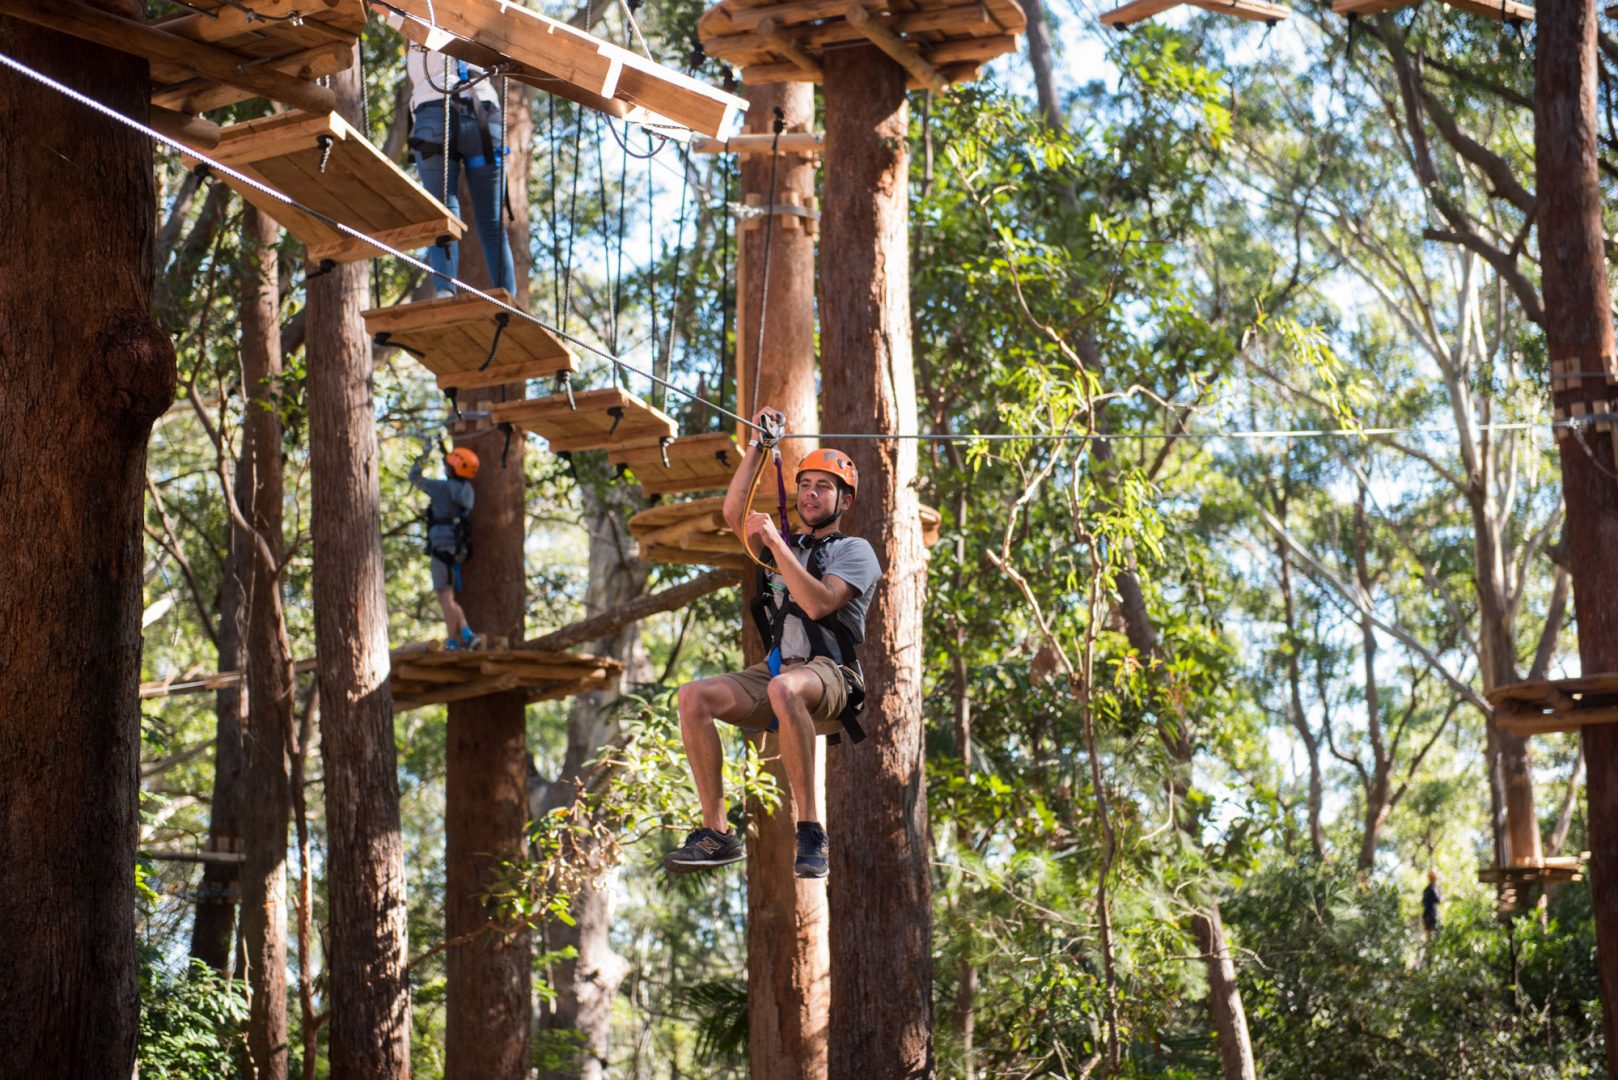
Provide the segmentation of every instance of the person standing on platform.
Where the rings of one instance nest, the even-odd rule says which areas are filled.
[[[502,104],[493,78],[481,68],[413,45],[407,47],[406,69],[411,89],[412,126],[408,143],[423,187],[457,216],[461,216],[459,188],[463,168],[472,204],[472,224],[479,238],[492,285],[516,295],[514,260],[502,220],[504,199],[501,158],[504,153]],[[427,248],[424,259],[436,274],[434,282],[435,297],[448,297],[456,292],[449,279],[458,275],[458,243]],[[446,107],[449,114],[446,145]]]
[[[473,481],[480,463],[475,453],[461,446],[449,452],[444,459],[446,474],[444,479],[431,479],[424,476],[424,465],[432,453],[429,445],[415,461],[409,475],[409,482],[428,496],[426,549],[431,561],[432,586],[441,607],[448,633],[445,648],[451,650],[478,648],[478,638],[468,625],[467,618],[456,597],[462,583],[462,566],[471,555],[470,513],[474,504]]]

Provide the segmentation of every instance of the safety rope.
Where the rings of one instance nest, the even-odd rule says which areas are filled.
[[[677,229],[677,240],[673,263],[673,278],[668,319],[667,338],[663,352],[663,365],[660,373],[666,378],[671,374],[672,370],[676,333],[679,320],[679,306],[682,282],[684,230],[685,226],[687,201],[690,183],[690,161],[682,155],[682,180]],[[666,403],[666,392],[659,391],[659,409]],[[654,319],[655,315],[655,296],[654,292]]]
[[[772,210],[765,219],[764,252],[762,263],[760,298],[757,324],[754,370],[751,387],[752,403],[749,411],[756,414],[758,408],[769,288],[775,214],[773,208],[777,200],[777,174],[779,158],[779,141],[785,127],[784,110],[778,106],[774,110],[773,134],[771,149],[770,189],[768,203]]]

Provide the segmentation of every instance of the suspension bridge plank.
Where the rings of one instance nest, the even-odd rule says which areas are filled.
[[[740,540],[722,519],[723,496],[659,504],[637,513],[629,521],[630,534],[638,541],[642,561],[740,568],[752,566],[743,551]],[[939,541],[941,517],[936,509],[923,505],[919,510],[925,546],[931,547]],[[778,495],[772,491],[767,492],[762,488],[753,501],[753,508],[776,519],[778,515]],[[803,531],[804,527],[789,492],[788,517],[794,531]]]
[[[577,392],[571,398],[564,394],[493,405],[490,410],[492,423],[505,422],[547,438],[552,452],[559,453],[615,448],[675,436],[677,428],[675,421],[636,396],[617,387]]]
[[[362,314],[368,330],[380,344],[401,346],[418,354],[417,359],[436,376],[441,389],[485,387],[550,377],[574,371],[572,355],[561,341],[542,326],[510,314],[474,293],[460,293],[450,297],[369,310]],[[500,314],[510,315],[488,369],[479,370],[491,354]],[[491,290],[489,295],[509,304],[512,300],[504,290]]]
[[[554,699],[607,688],[615,682],[622,669],[617,661],[585,654],[563,653],[506,648],[502,639],[498,647],[448,651],[440,642],[420,643],[394,650],[390,681],[393,691],[395,712],[500,693],[522,692],[528,700]]]
[[[529,79],[559,79],[592,98],[620,101],[654,115],[638,121],[651,126],[682,128],[714,137],[725,137],[734,130],[747,106],[744,100],[548,16],[496,0],[392,0],[416,29],[403,31],[412,37],[425,33],[440,44],[443,32],[472,43],[520,65]]]
[[[646,495],[684,494],[721,489],[727,486],[742,458],[733,438],[727,433],[711,433],[678,437],[665,444],[658,442],[620,448],[609,452],[608,463],[612,466],[621,466],[631,470]]]
[[[291,206],[229,175],[221,177],[240,194],[304,242],[312,260],[354,261],[379,255],[379,249],[342,231],[315,214],[323,215],[400,249],[429,245],[440,236],[461,237],[466,225],[336,114],[288,112],[223,128],[213,154],[219,161],[307,206],[314,214]],[[325,170],[321,172],[322,138],[331,142]]]

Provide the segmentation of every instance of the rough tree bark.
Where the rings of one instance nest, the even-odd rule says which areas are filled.
[[[259,1080],[279,1080],[287,1075],[286,952],[286,860],[290,802],[290,761],[294,740],[293,662],[281,590],[283,474],[278,379],[283,370],[280,349],[276,223],[249,205],[243,213],[243,263],[241,279],[241,358],[245,405],[236,497],[242,520],[235,523],[236,540],[245,543],[247,721],[243,729],[243,789],[250,794],[241,807],[241,826],[246,855],[242,870],[242,948],[251,995],[248,1047]]]
[[[934,1073],[932,1028],[931,893],[924,772],[920,637],[926,574],[919,516],[916,443],[909,439],[860,439],[843,446],[860,468],[861,493],[847,521],[848,531],[871,540],[885,573],[870,612],[862,658],[868,685],[866,742],[831,749],[827,781],[831,844],[830,909],[831,994],[828,1075],[834,1078],[925,1077]],[[917,429],[909,304],[907,107],[904,71],[872,45],[829,53],[825,59],[826,174],[822,247],[822,366],[825,428],[833,432],[903,434]]]
[[[519,692],[450,703],[446,763],[445,852],[445,937],[452,940],[474,932],[498,914],[482,900],[498,877],[500,861],[521,856],[525,848],[527,751],[524,696]],[[452,1080],[519,1080],[527,1075],[532,1018],[529,932],[488,932],[449,950],[446,957],[446,1076]],[[462,603],[474,631],[520,641],[524,630],[524,437],[516,431],[507,446],[505,433],[485,424],[455,439],[480,456],[472,521],[474,557],[465,564]],[[509,93],[507,179],[510,191],[525,192],[532,130],[527,107],[532,92]],[[529,270],[526,198],[511,200],[515,219],[508,222],[520,308],[526,308]],[[483,288],[492,280],[478,243],[462,243],[462,278]],[[466,392],[460,408],[479,411],[494,401],[523,396],[521,384]],[[473,205],[463,189],[462,207]]]
[[[380,495],[369,340],[359,313],[366,301],[367,263],[345,264],[308,282],[308,396],[312,483],[313,584],[328,835],[328,953],[331,1076],[339,1080],[386,1080],[409,1077],[410,999],[404,968],[407,944],[406,903],[389,670],[386,603],[382,565]],[[353,67],[331,77],[342,115],[358,123],[358,73]]]
[[[1603,239],[1602,200],[1597,161],[1597,14],[1593,0],[1547,0],[1538,6],[1536,61],[1536,173],[1539,178],[1538,215],[1548,354],[1552,364],[1582,372],[1614,369],[1614,332]],[[1566,538],[1583,672],[1590,674],[1618,671],[1618,559],[1618,483],[1613,483],[1614,439],[1610,432],[1591,430],[1580,438],[1558,431],[1567,515]],[[1606,1044],[1618,1048],[1618,809],[1618,731],[1608,724],[1583,728],[1592,868],[1591,876]],[[1582,378],[1553,396],[1560,415],[1571,414],[1574,403],[1601,415],[1618,411],[1618,392],[1603,379]],[[1618,1053],[1608,1053],[1608,1076],[1618,1078]]]
[[[757,800],[748,801],[748,913],[747,932],[750,1074],[756,1080],[807,1080],[825,1076],[829,964],[824,885],[794,878],[797,816],[788,793],[776,813],[768,814]],[[765,404],[782,410],[792,432],[811,432],[819,429],[814,374],[814,240],[795,217],[778,216],[769,230],[762,218],[743,223],[739,230],[737,284],[738,399],[749,417]],[[741,157],[741,190],[744,204],[786,203],[795,194],[800,203],[815,192],[815,161],[811,156],[784,154],[773,164],[769,153]],[[773,133],[776,109],[781,108],[786,131],[811,131],[814,123],[814,88],[805,82],[748,87],[747,132]],[[739,612],[744,664],[762,661],[767,650],[746,612],[757,587],[757,573],[745,573]],[[758,745],[781,792],[789,790],[773,734]],[[794,440],[781,446],[789,491],[796,462],[815,447],[812,441]],[[769,235],[769,311],[763,311],[766,231]],[[760,490],[773,490],[773,469],[769,465]],[[754,436],[745,428],[738,433],[744,443]],[[821,744],[818,760],[827,760]]]
[[[208,849],[234,852],[241,831],[239,814],[242,760],[242,725],[245,715],[246,698],[239,682],[217,691],[213,782],[210,803]],[[204,863],[197,891],[190,955],[222,975],[230,975],[240,875],[239,864],[227,862]],[[217,658],[219,671],[242,670],[245,663],[244,636],[245,629],[244,604],[246,547],[232,529],[227,542],[227,553],[220,591]]]
[[[543,1080],[604,1080],[612,1002],[629,966],[609,944],[610,906],[606,891],[588,888],[572,899],[573,927],[551,920],[545,929],[546,949],[554,952],[573,946],[577,957],[558,962],[554,969],[556,998],[541,1019],[541,1029],[553,1033],[577,1033],[578,1050],[567,1067],[541,1074]],[[649,568],[638,560],[626,523],[632,504],[628,489],[587,483],[580,486],[591,545],[586,606],[591,614],[626,604],[645,592]],[[616,690],[605,690],[577,696],[569,712],[567,748],[560,773],[547,789],[541,813],[572,804],[584,779],[587,764],[617,733]],[[637,624],[630,624],[586,646],[588,653],[617,660],[624,665],[622,684],[626,687],[652,678]]]
[[[8,766],[0,792],[0,1011],[0,1065],[13,1076],[127,1080],[134,1068],[138,1012],[133,920],[137,819],[143,492],[146,442],[152,422],[172,401],[176,377],[173,344],[151,319],[155,214],[151,147],[145,138],[20,75],[0,71],[0,241],[21,260],[0,279],[0,493],[6,507],[0,531],[8,571],[0,588],[0,624],[17,629],[0,654],[0,757]],[[132,116],[146,118],[150,85],[145,61],[0,17],[0,50]],[[139,17],[141,4],[102,2],[96,6]]]

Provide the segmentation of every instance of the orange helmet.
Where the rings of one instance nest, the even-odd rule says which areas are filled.
[[[804,471],[823,471],[831,473],[848,486],[851,491],[857,492],[858,484],[858,472],[853,460],[840,451],[822,448],[811,452],[800,461],[794,476],[795,481]]]
[[[456,476],[465,479],[471,479],[475,477],[479,468],[479,460],[476,454],[468,448],[458,447],[448,454],[445,460]]]

